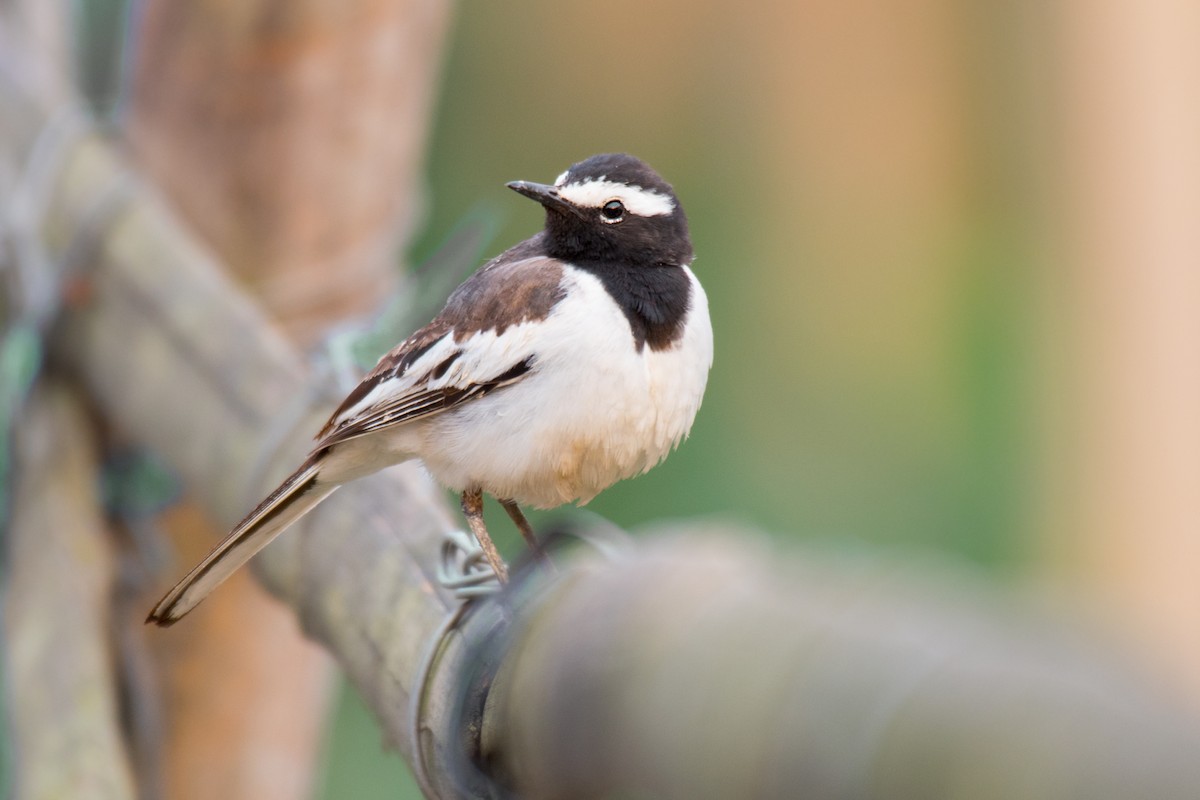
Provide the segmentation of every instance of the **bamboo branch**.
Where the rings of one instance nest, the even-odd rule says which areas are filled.
[[[97,462],[88,419],[63,385],[44,385],[32,395],[16,438],[17,473],[13,512],[5,545],[4,656],[16,763],[13,788],[17,797],[135,798],[136,794],[122,735],[109,640],[114,559],[98,497]]]
[[[1017,612],[943,568],[900,568],[894,563],[842,565],[779,559],[751,533],[703,535],[694,527],[656,539],[618,562],[580,567],[520,612],[517,636],[478,656],[507,657],[496,679],[485,720],[485,755],[492,769],[524,797],[804,798],[1191,798],[1200,784],[1200,726],[1076,631]]]

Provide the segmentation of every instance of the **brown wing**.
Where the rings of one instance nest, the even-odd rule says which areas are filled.
[[[469,385],[423,389],[422,381],[440,378],[462,351],[455,351],[441,363],[428,366],[426,375],[418,378],[410,390],[366,409],[351,420],[342,417],[385,381],[401,377],[435,345],[450,335],[458,344],[480,331],[494,330],[500,336],[511,326],[527,321],[544,319],[561,297],[562,264],[542,254],[542,242],[540,234],[490,261],[452,293],[440,315],[384,356],[348,395],[318,433],[319,447],[439,412],[513,382],[530,370],[532,358],[516,363],[496,363],[496,374],[483,376]]]

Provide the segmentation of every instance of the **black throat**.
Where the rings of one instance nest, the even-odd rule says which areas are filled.
[[[638,352],[648,344],[653,351],[665,350],[681,339],[691,302],[691,280],[684,266],[692,262],[693,254],[686,216],[671,187],[643,162],[624,154],[605,154],[572,166],[563,180],[564,187],[590,180],[605,180],[633,191],[650,192],[671,201],[667,210],[649,214],[625,213],[619,219],[606,221],[600,208],[573,206],[559,198],[545,202],[545,231],[533,240],[551,257],[595,275],[627,318]],[[614,201],[619,203],[620,189],[614,189]]]
[[[666,350],[680,339],[691,302],[691,284],[684,267],[666,265],[646,266],[615,261],[598,261],[572,260],[570,264],[599,278],[607,292],[621,309],[629,323],[636,348],[640,351],[648,344],[652,351]]]

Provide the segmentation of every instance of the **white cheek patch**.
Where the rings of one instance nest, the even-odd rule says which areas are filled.
[[[615,199],[620,200],[629,212],[644,217],[667,215],[671,214],[675,206],[674,201],[668,196],[646,189],[606,180],[602,178],[563,185],[559,187],[559,196],[580,207],[599,208],[609,201]],[[561,180],[566,176],[559,176]]]

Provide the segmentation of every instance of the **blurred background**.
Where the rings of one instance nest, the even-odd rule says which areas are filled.
[[[745,4],[688,1],[574,3],[458,3],[417,55],[431,62],[429,130],[396,132],[397,146],[425,153],[420,174],[406,175],[420,201],[395,231],[396,267],[423,262],[467,220],[488,220],[487,256],[533,233],[542,214],[502,186],[511,179],[550,181],[569,164],[599,151],[631,151],[672,181],[690,217],[698,274],[710,297],[717,349],[709,390],[690,439],[658,469],[604,492],[589,508],[629,529],[667,518],[716,516],[761,527],[785,545],[844,553],[951,554],[1011,581],[1053,591],[1105,622],[1182,697],[1200,698],[1200,274],[1200,51],[1193,45],[1200,12],[1182,3],[967,3],[944,0],[826,0]],[[162,56],[137,38],[164,29],[150,2],[130,10],[116,0],[76,2],[85,35],[81,79],[115,128],[148,142],[155,91],[134,79],[140,60]],[[408,774],[401,760],[384,752],[378,729],[357,697],[343,690],[328,743],[322,797],[393,798]],[[383,1],[343,4],[364,26],[391,19]],[[190,22],[234,13],[228,3],[198,4]],[[228,53],[198,46],[173,57],[219,61]],[[330,59],[310,81],[340,82],[339,63]],[[220,109],[195,110],[195,124],[219,125]],[[197,99],[183,91],[171,101],[182,108]],[[117,58],[103,43],[125,37]]]

